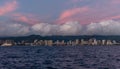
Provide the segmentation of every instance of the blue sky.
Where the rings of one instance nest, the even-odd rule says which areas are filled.
[[[96,27],[101,24],[100,28],[99,30],[103,30],[101,28],[102,28],[101,26],[109,26],[109,24],[108,24],[109,22],[111,27],[111,22],[113,22],[112,24],[116,23],[119,21],[120,17],[120,8],[119,10],[120,5],[120,1],[118,0],[0,0],[0,26],[0,32],[3,34],[0,34],[1,37],[3,35],[10,36],[6,34],[12,32],[11,34],[12,35],[13,35],[12,33],[16,31],[14,30],[12,30],[13,28],[9,25],[15,24],[14,28],[18,27],[16,25],[17,23],[19,27],[20,25],[20,28],[17,31],[20,30],[21,27],[24,27],[26,31],[22,31],[23,33],[26,32],[28,32],[23,35],[27,34],[37,34],[39,33],[41,36],[41,30],[42,32],[44,31],[39,28],[42,27],[47,26],[48,30],[46,30],[47,32],[48,33],[44,32],[44,34],[50,34],[52,35],[54,33],[49,33],[49,32],[53,31],[48,29],[53,29],[54,24],[55,26],[54,30],[55,29],[60,29],[59,27],[63,27],[59,30],[60,34],[70,35],[72,34],[73,36],[73,32],[64,33],[68,30],[70,30],[74,31],[75,34],[82,34],[84,33],[77,32],[77,30],[73,28],[75,24],[77,26],[76,21],[79,25],[81,29],[82,26],[82,31],[86,31],[86,35],[87,33],[92,34],[97,34],[99,35],[101,33],[95,32],[97,28]],[[117,30],[114,28],[108,27],[111,28],[107,30],[110,30],[106,32],[102,31],[105,34],[113,34],[111,33],[111,29],[115,31]],[[33,33],[33,30],[31,32],[31,28],[33,29],[33,27],[35,27],[34,30],[38,29],[37,30],[37,33],[34,31]],[[93,29],[89,31],[86,28]],[[37,27],[36,26],[38,23],[40,27]],[[92,33],[88,33],[91,31],[94,32]],[[19,33],[13,33],[17,35]],[[7,31],[8,32],[3,32],[3,31]],[[94,29],[94,31],[93,31],[92,30]],[[55,36],[55,31],[54,34]],[[118,34],[120,33],[115,33]],[[52,24],[52,28],[51,26]],[[44,24],[41,24],[42,23]],[[71,24],[68,24],[69,23]],[[93,24],[94,23],[96,24]]]
[[[49,22],[64,23],[68,21],[78,21],[83,24],[87,24],[93,22],[97,22],[105,20],[114,19],[119,19],[120,10],[119,9],[120,5],[120,1],[118,0],[1,0],[0,5],[0,6],[4,8],[6,5],[6,3],[8,3],[12,5],[13,2],[17,2],[16,3],[15,5],[11,7],[12,11],[10,11],[6,10],[9,11],[0,16],[5,16],[9,17],[10,15],[10,17],[14,15],[14,14],[18,14],[22,16],[22,15],[29,19],[29,15],[33,15],[41,21],[39,22]],[[67,16],[65,15],[69,16],[65,18],[63,17],[62,19],[62,16]],[[13,10],[14,6],[16,6],[15,10],[14,8]],[[13,18],[12,20],[14,20]],[[21,20],[22,22],[22,19]]]

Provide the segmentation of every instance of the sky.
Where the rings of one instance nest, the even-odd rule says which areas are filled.
[[[0,36],[23,36],[35,34],[36,35],[41,35],[45,36],[50,35],[120,35],[119,26],[120,28],[120,0],[0,0]]]

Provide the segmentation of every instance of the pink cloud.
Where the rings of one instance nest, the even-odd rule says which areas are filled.
[[[102,21],[109,20],[116,20],[120,19],[120,15],[115,15],[117,16],[112,16],[104,18]]]
[[[111,3],[114,4],[120,4],[120,0],[111,0]]]
[[[80,1],[84,1],[82,0],[70,0],[75,3]]]
[[[74,16],[78,14],[81,14],[86,12],[90,9],[87,7],[81,7],[79,8],[75,8],[63,11],[60,16],[58,20],[58,21],[62,22],[61,21],[63,22],[70,19]]]
[[[17,2],[14,0],[13,2],[7,3],[3,6],[0,7],[0,16],[1,16],[8,13],[13,11],[16,10],[17,6]]]
[[[20,14],[14,14],[13,16],[15,21],[20,22],[26,23],[32,25],[40,22],[39,19],[37,19],[34,15],[30,14],[26,15]]]
[[[68,21],[78,21],[83,24],[88,24],[93,22],[97,22],[105,20],[116,19],[120,19],[119,12],[120,14],[120,11],[118,5],[120,5],[120,0],[106,0],[108,1],[101,0],[101,1],[105,2],[101,5],[102,2],[100,3],[93,4],[96,6],[87,5],[87,7],[83,6],[82,8],[77,8],[69,9],[65,11],[63,11],[58,19],[57,23],[64,23]],[[83,1],[81,0],[70,0],[75,4],[78,2]],[[113,11],[110,10],[115,10]]]

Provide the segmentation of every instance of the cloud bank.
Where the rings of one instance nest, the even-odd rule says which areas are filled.
[[[32,34],[45,36],[58,35],[75,35],[73,36],[80,35],[120,35],[120,31],[119,29],[120,25],[120,21],[108,20],[109,21],[104,21],[96,23],[91,23],[87,25],[82,25],[78,22],[77,21],[73,21],[67,22],[63,24],[59,24],[43,23],[39,23],[32,25],[24,25],[24,22],[23,24],[21,23],[7,23],[9,24],[3,23],[1,21],[0,26],[0,36],[21,36],[32,35]]]

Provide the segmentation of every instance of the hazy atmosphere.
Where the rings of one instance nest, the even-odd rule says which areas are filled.
[[[22,36],[35,34],[36,35],[44,35],[42,36],[51,35],[120,35],[120,29],[119,31],[120,23],[120,1],[118,0],[0,0],[0,36]]]

